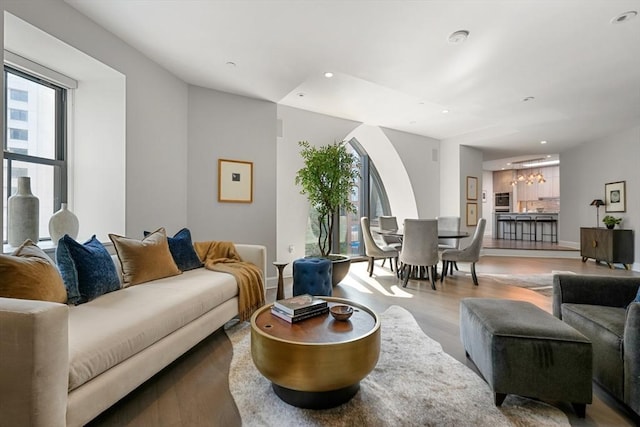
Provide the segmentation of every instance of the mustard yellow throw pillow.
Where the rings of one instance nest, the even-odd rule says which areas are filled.
[[[66,289],[59,273],[55,265],[45,252],[30,240],[26,240],[23,244],[10,255],[0,255],[0,297],[14,298],[65,303],[67,299]]]
[[[123,276],[123,283],[125,287],[142,283],[157,279],[181,274],[173,258],[169,249],[166,233],[163,227],[146,236],[143,240],[139,240],[113,234],[109,234],[109,237],[113,243],[120,263]]]

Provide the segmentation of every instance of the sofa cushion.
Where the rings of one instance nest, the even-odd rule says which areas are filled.
[[[114,245],[120,263],[124,287],[147,282],[153,280],[177,275],[181,273],[171,255],[169,248],[165,230],[163,227],[146,236],[143,240],[139,240],[113,234],[108,234]]]
[[[194,249],[191,234],[189,229],[183,228],[172,237],[167,237],[170,252],[176,264],[181,271],[186,271],[204,266]],[[149,236],[150,232],[144,231],[144,237]]]
[[[120,288],[120,281],[110,255],[104,246],[94,235],[82,245],[68,235],[64,235],[59,241],[56,251],[56,260],[66,288],[68,297],[68,303],[76,305],[90,301],[101,295],[116,290]]]
[[[179,275],[125,288],[102,296],[86,304],[72,307],[69,312],[69,349],[70,353],[69,390],[74,389],[96,376],[132,356],[226,301],[237,296],[238,287],[232,275],[201,269],[196,269]]]
[[[30,240],[27,240],[10,255],[0,255],[0,297],[39,300],[62,303],[67,302],[67,293],[62,279],[55,265],[42,249]]]

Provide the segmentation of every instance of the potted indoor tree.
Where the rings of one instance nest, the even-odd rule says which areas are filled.
[[[603,224],[604,222],[605,224],[608,229],[612,229],[618,224],[622,221],[622,218],[617,218],[610,215],[606,215],[602,220]]]
[[[295,183],[301,187],[301,194],[306,195],[311,205],[317,213],[317,219],[314,228],[316,230],[319,255],[331,259],[333,263],[333,282],[334,286],[347,275],[350,259],[345,256],[330,254],[333,246],[334,228],[341,209],[353,213],[357,212],[351,200],[353,190],[360,176],[357,158],[352,154],[348,152],[345,142],[337,142],[319,147],[313,146],[307,141],[299,141],[300,152],[305,166],[296,173]]]

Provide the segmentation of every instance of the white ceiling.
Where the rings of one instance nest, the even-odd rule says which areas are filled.
[[[313,0],[247,1],[193,0],[65,0],[69,4],[188,83],[389,128],[479,147],[487,160],[530,155],[556,154],[570,147],[640,124],[640,15],[622,24],[611,24],[612,18],[631,10],[640,11],[640,0],[441,0],[421,1]],[[465,44],[450,44],[447,38],[452,32],[463,29],[471,32]],[[322,74],[329,70],[336,75],[329,80]],[[525,103],[524,97],[536,97]]]

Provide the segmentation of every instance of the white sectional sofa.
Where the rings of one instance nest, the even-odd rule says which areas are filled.
[[[0,426],[80,426],[91,420],[238,314],[238,287],[232,275],[199,268],[178,275],[124,288],[101,296],[87,303],[76,306],[32,300],[0,298]],[[266,264],[266,247],[257,245],[235,244],[241,258],[258,266],[264,275]]]

